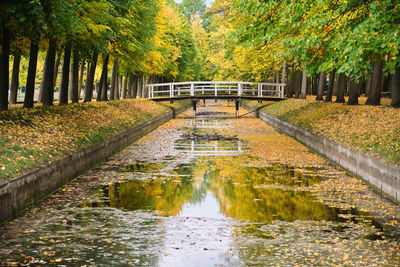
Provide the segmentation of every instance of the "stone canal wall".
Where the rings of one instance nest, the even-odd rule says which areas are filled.
[[[0,185],[0,223],[14,216],[19,212],[40,200],[56,190],[74,178],[132,143],[144,135],[171,119],[177,114],[182,112],[189,108],[189,105],[175,110],[174,109],[158,117],[114,135],[101,144],[97,144],[62,159],[36,169],[19,177],[13,179]]]
[[[262,111],[243,104],[242,105],[243,107],[253,114],[272,126],[297,139],[306,145],[315,150],[322,155],[335,162],[344,168],[367,181],[382,193],[388,196],[397,202],[400,202],[400,168],[391,164],[378,159],[371,156],[366,153],[356,151],[322,136],[315,134],[293,124],[273,116]]]

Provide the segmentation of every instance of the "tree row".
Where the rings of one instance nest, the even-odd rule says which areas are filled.
[[[99,101],[147,95],[145,84],[149,82],[187,80],[195,79],[202,67],[201,56],[193,39],[189,21],[174,4],[168,4],[162,0],[101,0],[97,1],[81,0],[12,0],[1,4],[0,9],[3,15],[1,20],[0,99],[0,110],[6,110],[9,104],[17,103],[18,88],[24,87],[24,107],[29,108],[34,107],[35,98],[45,106],[53,105],[55,96],[61,105],[71,102],[78,102],[81,97],[86,102],[92,101],[94,97]],[[37,79],[39,74],[37,67],[39,54],[46,54],[39,85]],[[21,58],[29,59],[27,69],[21,67]],[[20,71],[26,71],[26,81],[19,81]]]

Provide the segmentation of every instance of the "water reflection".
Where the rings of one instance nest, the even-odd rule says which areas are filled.
[[[190,210],[195,214],[204,214],[205,210],[212,208],[210,192],[219,204],[219,209],[213,208],[214,216],[223,216],[240,219],[245,221],[270,223],[276,220],[286,221],[307,220],[319,221],[324,220],[341,220],[340,214],[357,213],[356,211],[330,208],[319,202],[308,192],[294,190],[298,187],[304,187],[320,182],[321,178],[308,169],[297,169],[293,167],[276,163],[266,167],[256,167],[240,166],[240,162],[249,160],[242,156],[234,157],[207,157],[199,158],[191,164],[182,164],[171,170],[169,175],[155,175],[152,179],[142,180],[136,180],[120,183],[115,183],[104,186],[100,189],[98,198],[103,200],[99,202],[87,202],[82,207],[91,207],[108,206],[125,210],[154,210],[165,216],[184,216],[186,210]],[[268,187],[271,185],[283,185],[286,189]]]
[[[175,141],[174,145],[174,149],[180,152],[189,154],[197,156],[203,156],[224,155],[235,155],[239,154],[243,152],[242,143],[240,140],[232,141],[198,141],[192,140],[183,139]]]
[[[201,119],[190,120],[188,127],[193,128],[202,128],[221,129],[228,128],[232,127],[232,124],[230,120],[225,120],[207,119],[203,119],[199,118]]]

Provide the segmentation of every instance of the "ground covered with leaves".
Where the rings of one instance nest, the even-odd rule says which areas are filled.
[[[318,101],[298,99],[290,99],[276,103],[259,104],[255,101],[250,101],[246,103],[256,108],[260,108],[263,111],[299,126],[348,146],[356,150],[371,153],[373,156],[398,165],[400,164],[400,109],[396,109],[385,106],[369,106],[363,105],[353,106],[337,103],[327,103],[322,101]]]
[[[156,117],[171,110],[172,107],[177,108],[186,105],[188,101],[180,101],[173,104],[161,104],[146,100],[137,99],[131,100],[99,102],[61,106],[41,107],[30,109],[14,109],[0,114],[0,183],[8,179],[23,174],[33,168],[53,161],[94,144],[103,142],[107,138],[127,128],[141,124],[145,121]]]

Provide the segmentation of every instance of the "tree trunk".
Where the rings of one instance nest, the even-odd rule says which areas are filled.
[[[318,77],[315,73],[313,76],[312,74],[312,95],[317,95],[318,87]]]
[[[144,73],[143,80],[143,93],[142,97],[144,98],[148,98],[148,87],[146,85],[150,82],[147,82],[151,79],[151,75],[150,74],[147,78],[145,74]]]
[[[79,102],[78,90],[79,76],[79,68],[80,62],[79,53],[76,51],[75,50],[73,54],[72,73],[71,93],[71,97],[72,103],[76,103]]]
[[[394,74],[391,77],[391,85],[390,83],[391,91],[391,95],[392,99],[391,106],[394,107],[399,108],[400,106],[400,67],[397,67]]]
[[[372,81],[372,75],[368,75],[365,89],[365,96],[368,97],[369,97],[371,89]]]
[[[358,105],[359,87],[361,81],[358,83],[356,83],[354,79],[351,79],[349,82],[349,89],[348,87],[349,93],[349,99],[347,104],[350,105]]]
[[[69,80],[68,95],[68,100],[72,100],[72,77],[73,79],[72,73],[73,65],[72,67],[72,62],[71,60],[70,67]]]
[[[61,60],[62,49],[60,49],[59,54],[58,52],[55,64],[54,73],[54,78],[53,83],[55,87],[56,85],[57,79],[59,71],[59,67]]]
[[[49,47],[46,58],[47,62],[46,61],[47,64],[46,71],[43,76],[44,81],[43,84],[43,97],[42,101],[44,106],[49,106],[53,105],[54,95],[54,83],[53,85],[54,77],[54,69],[56,53],[56,41],[52,39],[49,42]]]
[[[128,79],[128,87],[127,98],[134,98],[132,97],[133,95],[133,74],[129,74]]]
[[[8,102],[9,80],[9,58],[10,50],[11,34],[8,28],[4,25],[3,24],[1,31],[1,35],[2,39],[1,42],[2,48],[1,52],[2,51],[0,58],[0,110],[8,110]]]
[[[126,73],[123,86],[122,93],[122,98],[125,99],[127,98],[128,82],[128,77],[129,77],[128,73]]]
[[[34,105],[35,79],[36,75],[37,63],[39,47],[38,44],[39,41],[31,40],[30,53],[28,71],[26,84],[24,102],[24,108],[32,108]]]
[[[122,75],[118,75],[118,86],[116,91],[115,92],[115,100],[120,100],[120,94],[121,90],[122,78],[123,76]]]
[[[381,92],[382,88],[383,64],[379,62],[375,62],[373,66],[373,71],[371,85],[370,92],[368,98],[366,102],[366,105],[380,105]]]
[[[345,103],[344,93],[346,89],[346,77],[344,73],[339,73],[337,83],[337,92],[336,103]]]
[[[97,52],[94,52],[92,57],[90,65],[90,70],[88,66],[87,75],[85,86],[85,93],[84,102],[91,102],[93,97],[93,89],[94,81],[96,66],[97,66],[98,54]]]
[[[289,73],[289,77],[287,89],[286,94],[287,97],[291,98],[293,97],[293,93],[294,89],[293,91],[295,80],[295,71],[291,68]]]
[[[81,95],[82,89],[83,81],[85,66],[85,61],[83,61],[81,65],[79,78],[78,93],[78,99],[81,99]]]
[[[335,78],[335,70],[333,70],[329,72],[329,78],[327,92],[325,99],[325,102],[332,102],[333,91]]]
[[[17,53],[14,58],[13,65],[12,75],[11,82],[11,87],[10,104],[16,104],[17,102],[18,91],[19,85],[19,73],[20,67],[21,53]]]
[[[138,98],[142,98],[142,79],[143,77],[141,73],[138,74],[137,85],[137,91],[136,95]]]
[[[326,73],[324,72],[320,72],[318,85],[316,95],[316,100],[318,101],[322,101],[323,99],[323,93],[325,89],[326,77]]]
[[[101,99],[102,101],[106,101],[108,100],[108,96],[107,95],[109,87],[108,82],[108,63],[110,58],[108,55],[106,58],[106,64],[104,66],[106,67],[103,69],[104,73],[103,86],[101,88]]]
[[[100,84],[100,100],[103,101],[107,101],[108,99],[107,95],[108,89],[108,69],[109,55],[107,55],[103,63],[103,70],[102,74],[103,78],[103,84]]]
[[[302,72],[302,78],[301,91],[300,98],[305,99],[306,99],[307,91],[307,84],[308,82],[306,70],[304,69]]]
[[[311,77],[307,77],[307,82],[306,95],[309,94],[311,95],[312,93],[312,79]]]
[[[110,98],[110,100],[114,100],[115,98],[115,91],[117,90],[118,74],[118,70],[117,72],[118,66],[118,59],[115,59],[113,63],[112,73],[111,78]]]
[[[134,75],[132,81],[132,98],[134,98],[134,99],[138,97],[138,90],[139,92],[138,87],[139,77],[138,75]]]
[[[68,92],[69,84],[70,68],[71,48],[69,44],[66,44],[65,48],[64,53],[62,68],[61,82],[59,94],[59,105],[63,105],[68,104]]]
[[[287,69],[287,65],[286,61],[284,61],[282,70],[282,74],[281,83],[286,83],[286,77]]]
[[[102,73],[100,77],[100,82],[99,80],[97,88],[96,90],[97,94],[96,101],[101,101],[101,96],[104,84],[104,74],[103,76],[104,69],[102,69]]]
[[[44,80],[46,79],[44,79],[47,67],[48,58],[47,60],[48,54],[46,54],[46,56],[44,64],[42,71],[42,74],[41,81],[39,89],[38,102],[42,103],[43,101],[43,96]]]
[[[302,82],[302,71],[298,70],[297,72],[296,70],[296,75],[295,92],[295,98],[299,98],[301,90]]]

